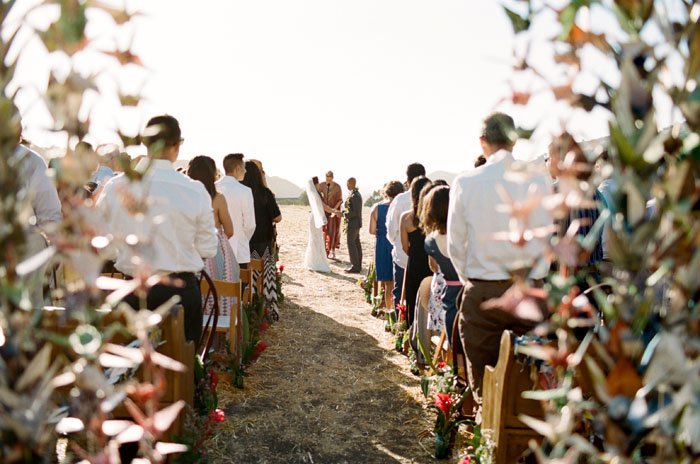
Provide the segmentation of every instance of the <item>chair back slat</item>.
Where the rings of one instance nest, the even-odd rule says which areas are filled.
[[[242,286],[241,282],[232,282],[209,279],[205,288],[204,279],[202,282],[202,292],[204,296],[206,291],[212,290],[211,294],[216,295],[218,308],[218,302],[220,297],[227,297],[233,299],[234,303],[229,310],[230,317],[219,316],[208,328],[211,338],[208,344],[207,352],[210,351],[214,333],[219,332],[226,332],[231,351],[240,361],[241,349],[240,349],[242,336],[241,332],[242,290]],[[228,321],[227,326],[220,326],[220,321]]]
[[[243,304],[251,304],[252,300],[252,269],[240,269],[240,280],[243,287],[243,294],[242,296],[243,300]]]

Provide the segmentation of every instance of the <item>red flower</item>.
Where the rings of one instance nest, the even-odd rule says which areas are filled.
[[[253,361],[257,360],[262,353],[268,348],[268,344],[263,340],[260,340],[253,349],[252,358]]]
[[[208,417],[210,421],[217,422],[223,422],[225,419],[225,414],[222,410],[217,408],[209,413]]]
[[[282,272],[284,272],[284,267],[285,269],[284,265],[280,265],[279,267],[279,271]]]
[[[443,412],[445,416],[445,418],[449,418],[453,402],[452,398],[449,394],[443,393],[437,393],[435,400],[435,406]]]
[[[401,321],[406,320],[406,314],[407,310],[405,305],[401,304],[397,304],[399,305],[396,305],[397,309],[399,312],[399,320]]]
[[[466,454],[463,459],[458,463],[460,464],[471,464],[471,459],[470,455]]]
[[[269,328],[269,324],[267,321],[263,321],[260,325],[261,326],[259,328],[260,332],[264,332]]]
[[[440,361],[439,363],[438,361],[437,367],[440,369],[444,369],[446,365],[446,362],[444,361]]]
[[[218,384],[219,379],[217,373],[212,369],[210,369],[209,374],[209,376],[210,386],[212,390],[215,390]]]

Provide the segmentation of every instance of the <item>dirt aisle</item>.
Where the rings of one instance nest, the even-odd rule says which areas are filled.
[[[423,411],[418,379],[409,373],[407,359],[393,351],[393,337],[384,331],[382,322],[370,316],[370,307],[365,303],[355,275],[343,274],[342,269],[348,265],[346,245],[342,242],[338,262],[332,263],[333,274],[325,275],[304,270],[302,265],[307,239],[308,208],[302,207],[282,207],[283,221],[279,228],[286,300],[281,312],[281,320],[270,329],[265,338],[271,346],[251,368],[242,391],[220,383],[220,405],[228,417],[211,443],[213,463],[417,463],[432,462],[429,438],[419,438],[432,427],[432,416]],[[362,236],[365,267],[373,258],[373,238],[368,235],[366,221]]]

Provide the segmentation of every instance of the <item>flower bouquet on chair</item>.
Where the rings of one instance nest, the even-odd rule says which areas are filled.
[[[434,429],[435,439],[435,458],[440,459],[447,457],[454,440],[458,427],[461,423],[468,422],[461,414],[462,405],[471,392],[469,388],[461,388],[457,380],[457,376],[453,373],[452,368],[443,362],[432,368],[437,373],[431,377],[424,377],[421,382],[421,388],[425,396],[429,397],[431,389],[436,392],[433,402],[430,406],[438,411]]]

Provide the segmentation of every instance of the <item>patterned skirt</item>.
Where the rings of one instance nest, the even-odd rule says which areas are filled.
[[[224,233],[222,227],[217,230],[218,240],[218,246],[217,255],[212,258],[208,258],[204,260],[204,269],[213,280],[221,280],[231,282],[236,282],[240,281],[240,269],[228,239]],[[234,298],[230,297],[220,297],[219,303],[220,309],[220,316],[229,316],[231,306],[236,303]],[[204,314],[210,314],[213,304],[210,300],[203,308]]]
[[[271,250],[273,244],[269,243],[251,243],[251,258],[263,260],[263,295],[265,302],[264,306],[267,308],[269,316],[274,320],[279,320],[279,312],[277,294],[277,271],[276,262]],[[252,275],[253,281],[256,281],[258,275]]]

